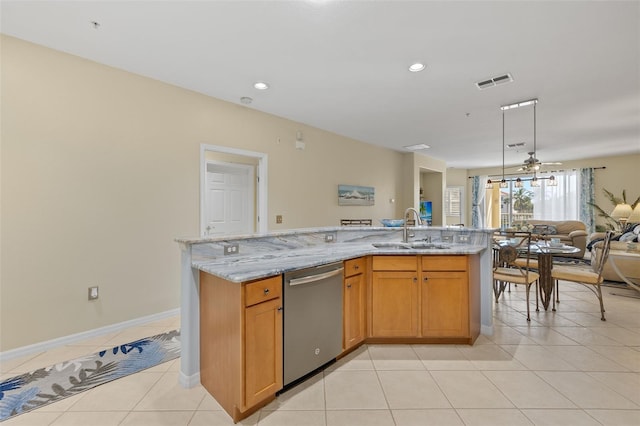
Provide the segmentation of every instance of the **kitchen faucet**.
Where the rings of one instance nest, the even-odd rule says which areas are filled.
[[[408,222],[407,218],[409,213],[412,212],[414,213],[416,220],[416,225],[421,226],[422,222],[418,211],[414,208],[411,207],[406,209],[404,215],[403,236],[403,242],[407,244],[409,236],[408,231]]]

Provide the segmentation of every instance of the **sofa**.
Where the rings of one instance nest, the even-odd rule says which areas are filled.
[[[542,235],[546,238],[559,238],[562,243],[576,247],[581,251],[574,253],[553,255],[558,256],[576,258],[583,258],[584,256],[587,243],[587,236],[586,227],[583,222],[575,220],[558,221],[544,220],[528,220],[527,223],[533,233]]]
[[[632,278],[636,280],[640,280],[640,258],[636,258],[628,256],[617,256],[618,253],[631,252],[636,252],[640,254],[640,243],[631,241],[611,241],[609,256],[604,266],[602,275],[605,281],[623,281],[621,277],[617,274],[611,265],[611,257],[615,257],[615,264],[623,275],[628,278]],[[601,240],[604,238],[605,233],[592,233],[589,238],[589,242],[595,242],[594,247],[602,244]],[[602,250],[596,250],[596,258],[592,258],[591,262],[592,266],[597,264],[597,257]],[[640,234],[640,224],[636,228],[637,232],[636,235]],[[613,238],[620,238],[619,234]]]

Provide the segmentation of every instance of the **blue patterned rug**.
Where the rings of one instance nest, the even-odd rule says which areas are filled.
[[[180,357],[180,332],[176,330],[170,332],[142,339],[94,354],[33,371],[0,382],[0,422],[12,417],[80,393],[102,384],[149,368]]]

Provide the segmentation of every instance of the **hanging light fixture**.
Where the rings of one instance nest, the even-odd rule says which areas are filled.
[[[540,183],[536,175],[536,173],[534,170],[534,175],[532,179],[531,180],[531,184],[530,182],[531,187],[540,187]]]
[[[514,186],[517,188],[521,188],[523,187],[523,183],[521,178],[519,177],[518,177],[515,182]]]
[[[548,186],[557,186],[558,184],[557,180],[556,180],[555,176],[551,175],[548,180],[547,185]]]
[[[485,185],[485,189],[493,189],[493,184],[491,179],[488,179],[486,184]]]
[[[537,99],[533,104],[533,158],[537,160],[536,145],[537,140],[536,127],[536,115]],[[533,171],[534,169],[534,175],[531,184],[533,186],[538,187],[539,183],[536,176],[536,172],[539,168],[539,164],[534,164]]]
[[[505,167],[505,121],[504,110],[502,110],[502,179],[499,185],[501,189],[502,188],[507,188],[508,184],[505,179],[505,175],[504,171]]]

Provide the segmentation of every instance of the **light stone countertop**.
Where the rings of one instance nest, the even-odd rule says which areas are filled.
[[[200,270],[233,282],[243,282],[281,274],[293,270],[321,265],[369,255],[457,255],[476,254],[482,252],[486,247],[480,245],[462,244],[449,244],[447,249],[431,248],[427,249],[382,247],[378,249],[370,243],[333,243],[320,246],[305,248],[276,250],[266,253],[260,253],[245,255],[231,255],[209,259],[193,259],[192,266]]]

